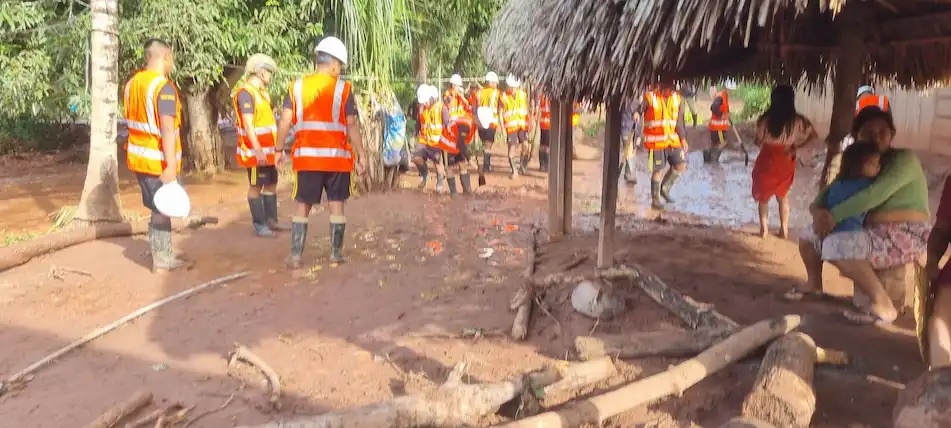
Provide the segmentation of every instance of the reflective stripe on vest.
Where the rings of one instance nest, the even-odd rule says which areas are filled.
[[[541,95],[539,99],[539,105],[540,115],[539,124],[540,128],[546,130],[550,129],[551,125],[551,121],[550,100],[547,96]]]
[[[148,70],[140,70],[124,86],[123,101],[123,116],[130,131],[126,146],[128,168],[134,172],[152,175],[161,175],[167,165],[162,146],[162,139],[158,106],[160,92],[166,83],[171,85],[167,78],[154,71]],[[181,122],[180,100],[177,91],[172,87],[176,94],[176,110],[174,120],[174,131],[176,135],[176,159],[181,160],[181,141],[178,133]],[[177,170],[181,169],[180,161]]]
[[[238,103],[238,96],[242,90],[251,95],[254,101],[254,108],[252,129],[257,138],[263,153],[266,157],[266,165],[273,165],[275,160],[274,155],[274,149],[277,131],[276,121],[270,104],[270,100],[256,88],[249,84],[244,84],[235,91],[233,97],[233,104],[236,114],[236,133],[238,137],[238,143],[236,147],[236,159],[239,165],[246,167],[251,167],[259,165],[254,154],[254,147],[245,129],[246,125]]]
[[[349,83],[327,74],[318,73],[306,76],[293,82],[289,90],[292,96],[295,141],[292,153],[293,167],[295,171],[312,171],[349,172],[353,171],[353,157],[352,150],[347,141],[347,124],[344,110],[348,93]]]
[[[496,128],[498,125],[498,119],[497,115],[499,100],[499,93],[498,89],[492,88],[484,88],[479,92],[478,99],[479,107],[483,107],[490,108],[492,112],[491,118],[488,124],[482,122],[482,125],[489,125],[489,128]]]
[[[721,110],[721,114],[719,115],[713,114],[708,124],[708,129],[712,131],[724,131],[728,130],[730,125],[729,116],[730,112],[729,99],[728,95],[726,91],[722,91],[717,95],[722,99]]]
[[[863,94],[856,102],[855,115],[858,115],[861,110],[867,107],[875,106],[884,111],[888,111],[888,100],[885,96],[874,94]]]
[[[503,113],[503,123],[507,133],[512,133],[527,130],[527,119],[528,115],[527,100],[524,91],[519,90],[515,90],[514,93],[506,93],[502,95]]]
[[[649,109],[645,112],[644,141],[645,147],[649,150],[662,150],[670,147],[677,148],[681,147],[681,139],[676,130],[681,101],[681,97],[676,93],[672,93],[665,99],[652,92],[647,92],[646,97],[649,101]]]

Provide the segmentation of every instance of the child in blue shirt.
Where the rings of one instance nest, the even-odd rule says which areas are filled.
[[[835,181],[830,184],[826,196],[827,207],[830,209],[847,200],[853,195],[870,186],[881,169],[879,148],[876,143],[867,141],[857,141],[847,147],[843,153],[840,172]],[[866,213],[847,218],[836,224],[832,232],[855,231],[862,231]]]

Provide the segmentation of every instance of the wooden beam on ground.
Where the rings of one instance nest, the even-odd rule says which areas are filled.
[[[612,266],[614,257],[614,241],[618,192],[618,181],[620,165],[621,125],[621,107],[619,97],[614,97],[606,104],[606,127],[603,156],[601,206],[597,267],[604,269]]]
[[[567,235],[571,228],[571,211],[572,149],[571,102],[553,101],[551,107],[552,116],[549,176],[549,229],[550,241]]]

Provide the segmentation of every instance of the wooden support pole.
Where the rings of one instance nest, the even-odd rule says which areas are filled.
[[[562,101],[553,101],[551,107],[551,137],[549,179],[549,229],[550,241],[569,234],[571,228],[572,176],[572,149],[571,103]]]
[[[562,195],[562,205],[563,209],[562,224],[562,229],[566,235],[571,233],[572,227],[573,175],[574,143],[574,126],[572,125],[573,107],[573,103],[566,102],[562,105],[562,109],[559,113],[562,120],[562,128],[561,132],[564,136],[564,153],[560,158],[564,163],[562,169],[564,172],[561,177],[562,181],[561,185],[563,190]]]
[[[603,153],[601,207],[597,268],[605,269],[612,266],[614,257],[614,245],[615,223],[618,193],[618,181],[620,165],[621,123],[621,108],[619,98],[615,97],[608,101],[606,108],[606,128]]]

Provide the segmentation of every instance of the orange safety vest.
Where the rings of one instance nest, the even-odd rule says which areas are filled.
[[[124,90],[124,107],[123,114],[129,133],[126,145],[128,169],[134,172],[158,176],[162,174],[167,165],[161,143],[161,129],[158,111],[158,99],[159,93],[166,83],[171,84],[176,93],[176,111],[174,124],[176,135],[176,152],[178,160],[181,160],[182,147],[179,129],[182,121],[180,100],[177,89],[166,77],[157,72],[149,70],[139,70],[126,84]],[[178,170],[181,171],[181,162],[178,162]]]
[[[452,126],[447,126],[443,123],[442,112],[444,107],[444,103],[436,101],[431,107],[425,109],[422,119],[422,128],[424,136],[422,144],[432,147],[436,147],[448,153],[453,154],[459,153],[459,148],[457,144],[457,137]]]
[[[486,127],[493,129],[498,128],[498,119],[497,115],[500,92],[497,88],[485,87],[478,93],[478,106],[483,107],[490,108],[493,114],[491,122],[487,124],[483,123],[482,126],[489,125]]]
[[[551,126],[551,122],[550,99],[545,95],[543,94],[539,96],[539,104],[540,116],[539,123],[540,129],[545,130],[550,130]]]
[[[578,125],[580,121],[581,104],[577,102],[573,104],[572,125],[574,127],[578,126]]]
[[[468,126],[471,130],[473,122],[471,115],[471,106],[468,100],[463,96],[456,94],[450,94],[448,98],[448,105],[450,118],[452,122],[450,126]]]
[[[861,110],[867,107],[875,106],[886,112],[889,110],[889,101],[887,96],[867,93],[861,96],[856,102],[855,115],[857,116]]]
[[[676,91],[671,91],[669,95],[665,97],[652,91],[645,93],[647,108],[644,114],[644,147],[649,150],[661,150],[669,148],[682,148],[681,138],[677,132],[677,124],[682,98]]]
[[[503,123],[507,134],[511,134],[520,131],[527,131],[528,108],[526,92],[520,89],[516,89],[511,93],[507,92],[502,94],[503,114]]]
[[[722,98],[721,115],[713,114],[708,126],[709,131],[725,131],[729,129],[730,122],[729,116],[730,112],[728,91],[724,90],[718,94],[718,97]]]
[[[252,128],[257,138],[263,152],[267,158],[267,165],[274,165],[275,146],[277,131],[276,120],[270,104],[269,94],[262,92],[250,84],[244,83],[235,90],[232,98],[234,110],[236,114],[236,131],[238,138],[238,144],[236,150],[236,159],[239,165],[246,167],[252,167],[257,166],[257,160],[253,153],[254,147],[246,131],[246,125],[238,103],[238,95],[243,90],[248,92],[254,100],[254,110]]]
[[[293,171],[352,172],[354,167],[353,150],[347,140],[347,120],[345,108],[351,91],[351,83],[324,73],[314,73],[298,79],[291,84],[289,90],[292,102],[293,118],[295,140],[292,153]]]

